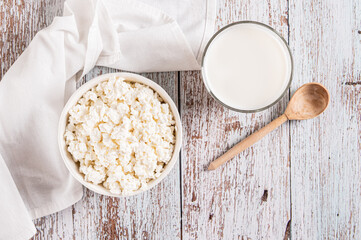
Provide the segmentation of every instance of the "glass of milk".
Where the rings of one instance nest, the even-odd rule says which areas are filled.
[[[207,89],[212,96],[223,105],[235,111],[244,112],[255,112],[262,111],[270,107],[279,101],[287,91],[291,83],[293,70],[293,62],[290,50],[285,40],[272,28],[262,23],[250,21],[239,21],[226,26],[215,33],[208,43],[203,56],[202,65],[202,74],[204,83]]]

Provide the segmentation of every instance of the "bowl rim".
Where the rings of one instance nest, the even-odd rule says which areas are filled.
[[[64,163],[71,174],[75,179],[87,188],[97,193],[104,195],[115,197],[122,197],[136,195],[145,192],[158,184],[170,173],[178,159],[182,143],[182,125],[180,116],[177,108],[173,100],[161,86],[149,79],[138,74],[123,72],[117,72],[115,73],[111,73],[100,75],[90,80],[77,89],[68,100],[63,109],[59,119],[58,128],[58,144],[60,153]],[[77,165],[72,158],[71,154],[68,152],[64,136],[66,126],[69,114],[68,112],[88,90],[102,82],[107,80],[112,77],[121,77],[126,79],[124,81],[140,83],[150,87],[153,91],[157,92],[162,99],[167,103],[168,103],[175,119],[175,130],[176,140],[172,158],[166,165],[163,171],[159,177],[150,181],[146,187],[129,193],[114,194],[100,184],[97,185],[86,181],[85,180],[82,173],[80,173]]]
[[[203,82],[207,91],[212,97],[214,99],[223,106],[231,110],[236,112],[247,113],[254,113],[263,111],[273,106],[281,100],[289,90],[293,79],[294,69],[294,62],[292,53],[290,47],[287,42],[280,33],[270,26],[263,23],[257,21],[247,20],[243,20],[241,21],[237,21],[226,25],[221,28],[212,35],[207,44],[203,53],[201,63],[201,73]],[[281,41],[285,45],[290,58],[291,68],[290,76],[288,80],[287,84],[284,90],[280,96],[273,102],[263,107],[257,109],[253,109],[247,110],[236,108],[228,105],[219,99],[212,91],[208,84],[206,77],[204,63],[208,49],[217,36],[224,31],[236,25],[240,25],[242,24],[253,24],[267,29],[274,33]]]

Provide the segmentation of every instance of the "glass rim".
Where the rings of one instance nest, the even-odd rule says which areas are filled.
[[[260,112],[265,110],[273,106],[283,98],[286,93],[289,89],[293,78],[293,72],[294,66],[293,57],[289,46],[285,39],[273,28],[263,23],[255,21],[246,20],[244,21],[239,21],[231,23],[223,27],[213,34],[213,35],[209,40],[202,55],[201,68],[202,79],[205,86],[209,94],[218,102],[225,107],[234,111],[238,112],[247,113],[251,113]],[[275,101],[268,105],[264,107],[256,109],[248,110],[240,109],[229,106],[218,98],[216,96],[209,87],[206,79],[206,75],[204,71],[204,60],[208,49],[211,44],[216,37],[222,32],[232,26],[242,24],[248,24],[253,24],[258,25],[266,28],[270,30],[278,36],[285,45],[289,54],[291,62],[291,71],[289,79],[287,85],[285,89],[282,93]]]

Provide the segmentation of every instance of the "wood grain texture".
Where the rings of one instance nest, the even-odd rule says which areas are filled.
[[[61,14],[64,0],[28,1],[16,1],[6,0],[0,2],[0,48],[1,66],[0,70],[1,78],[25,49],[38,31],[50,24],[55,16]]]
[[[291,179],[292,217],[291,234],[293,239],[361,239],[361,207],[360,203],[361,191],[360,185],[361,181],[361,90],[360,80],[361,62],[360,56],[361,51],[361,1],[338,1],[290,1],[289,13],[290,17],[290,45],[293,53],[296,67],[292,87],[292,92],[304,83],[313,81],[322,83],[328,88],[331,96],[331,102],[326,112],[317,119],[291,123]]]
[[[283,113],[289,96],[286,96],[277,104],[269,110],[261,113],[251,114],[235,113],[223,107],[210,97],[203,84],[199,72],[183,72],[181,76],[181,112],[184,128],[184,141],[181,162],[182,167],[183,205],[183,239],[283,239],[287,224],[290,218],[289,163],[289,132],[288,123],[282,126],[217,170],[210,172],[206,170],[209,163],[217,158],[233,145],[265,125]],[[216,26],[218,28],[229,23],[240,20],[254,20],[263,22],[274,27],[287,39],[288,35],[287,14],[287,1],[238,1],[220,0]]]
[[[328,110],[318,119],[284,124],[278,129],[225,165],[213,172],[206,171],[208,164],[232,146],[283,113],[290,96],[286,96],[276,105],[263,113],[249,114],[235,113],[224,108],[210,97],[203,85],[200,72],[162,73],[144,74],[164,87],[179,106],[184,128],[184,139],[181,160],[161,184],[142,195],[120,199],[102,196],[85,189],[83,199],[70,208],[34,221],[38,230],[33,239],[215,239],[361,239],[361,173],[361,57],[361,3],[355,0],[299,1],[265,0],[258,1],[244,0],[219,0],[216,28],[238,20],[257,20],[273,26],[289,41],[295,62],[295,69],[291,92],[306,82],[322,82],[330,91],[332,101]],[[50,24],[55,15],[61,15],[64,0],[16,1],[0,1],[0,54],[1,60],[0,73],[2,77],[40,29]],[[83,79],[86,81],[97,75],[115,71],[107,68],[96,68]]]
[[[288,118],[286,114],[282,114],[282,115],[275,119],[271,122],[265,126],[255,132],[251,134],[240,142],[235,145],[225,153],[209,164],[208,170],[214,170],[224,164],[228,161],[232,160],[233,158],[241,153],[245,150],[264,138],[265,136],[271,132],[276,129],[288,120]]]

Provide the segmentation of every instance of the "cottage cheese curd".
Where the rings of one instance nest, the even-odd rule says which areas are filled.
[[[174,117],[168,104],[163,101],[157,93],[147,86],[137,83],[133,83],[118,77],[114,77],[102,82],[85,93],[75,106],[70,109],[68,122],[64,136],[68,149],[75,162],[79,163],[79,171],[84,174],[84,180],[96,184],[101,184],[113,194],[120,194],[146,188],[148,182],[160,176],[166,164],[171,160],[174,149],[175,139],[175,124]]]

